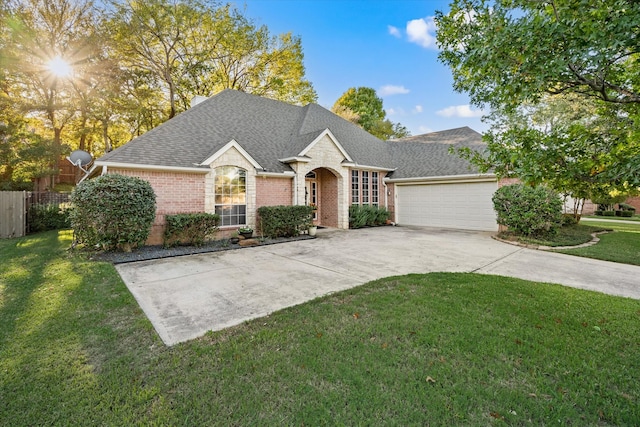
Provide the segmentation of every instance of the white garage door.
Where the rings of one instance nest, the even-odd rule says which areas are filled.
[[[491,199],[493,194],[497,189],[497,182],[479,182],[477,183],[426,184],[396,185],[396,220],[399,225],[412,225],[490,231],[494,231],[498,229]]]

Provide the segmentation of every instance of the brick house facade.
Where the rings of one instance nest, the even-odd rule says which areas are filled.
[[[349,207],[354,204],[384,207],[390,211],[394,221],[398,200],[394,180],[400,180],[405,188],[415,180],[437,181],[439,174],[451,178],[461,174],[465,183],[484,182],[493,178],[473,172],[468,162],[448,153],[451,146],[462,146],[482,150],[481,135],[467,128],[444,131],[406,140],[390,141],[379,140],[357,126],[315,104],[300,107],[227,89],[206,100],[97,160],[87,176],[109,173],[116,173],[139,177],[150,182],[157,196],[156,217],[148,244],[161,243],[166,214],[205,212],[219,214],[221,218],[220,236],[225,236],[242,226],[257,226],[257,208],[272,205],[316,205],[314,224],[345,229],[349,227]]]

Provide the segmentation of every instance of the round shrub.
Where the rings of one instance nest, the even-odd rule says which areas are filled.
[[[71,216],[71,225],[75,232],[76,242],[91,246],[98,246],[104,249],[118,249],[128,251],[133,247],[143,244],[148,237],[155,217],[156,197],[151,185],[146,181],[139,178],[113,174],[108,174],[81,183],[76,187],[71,196],[71,200],[74,206]]]
[[[497,223],[508,227],[509,231],[525,236],[542,235],[555,232],[562,225],[562,201],[558,194],[546,187],[541,186],[533,187],[520,184],[515,184],[502,187],[495,192],[492,199],[497,216]]]

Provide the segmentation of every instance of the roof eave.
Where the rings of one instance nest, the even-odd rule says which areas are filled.
[[[469,182],[497,182],[497,176],[494,174],[466,174],[462,175],[433,176],[421,177],[393,178],[385,178],[384,181],[388,183],[401,184],[407,184],[423,182],[428,183],[439,183],[454,182],[458,183]]]

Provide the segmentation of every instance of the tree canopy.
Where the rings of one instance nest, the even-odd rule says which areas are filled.
[[[476,162],[501,174],[515,175],[529,183],[546,182],[561,192],[569,189],[576,195],[630,189],[640,186],[640,3],[633,0],[613,0],[598,2],[587,0],[549,0],[541,1],[519,0],[453,0],[449,14],[436,12],[437,42],[441,50],[439,59],[451,68],[455,90],[468,93],[474,105],[492,107],[491,130],[484,136],[489,145],[489,155],[484,160],[475,155]]]
[[[410,135],[409,131],[404,126],[399,123],[394,123],[386,118],[386,113],[383,107],[383,102],[374,89],[366,87],[358,87],[356,88],[350,88],[337,100],[332,108],[333,112],[358,125],[373,135],[384,140],[395,138],[401,138]]]
[[[235,8],[205,0],[115,0],[100,3],[78,0],[18,0],[0,3],[0,102],[3,107],[0,132],[7,135],[0,150],[0,156],[8,162],[0,168],[0,181],[27,181],[35,177],[55,174],[59,157],[78,147],[98,156],[149,130],[188,108],[194,95],[211,96],[224,89],[231,88],[296,104],[304,104],[316,101],[316,94],[311,83],[305,77],[301,39],[290,34],[272,35],[266,26],[257,26]],[[23,162],[34,167],[19,168]]]
[[[520,0],[453,0],[449,14],[436,13],[437,43],[441,49],[440,60],[452,69],[455,90],[467,92],[475,104],[488,104],[495,108],[515,107],[526,101],[535,102],[545,93],[555,94],[573,92],[615,103],[640,103],[640,70],[638,63],[640,51],[640,2],[633,0],[612,0],[597,2],[590,0],[548,0],[542,1]]]

